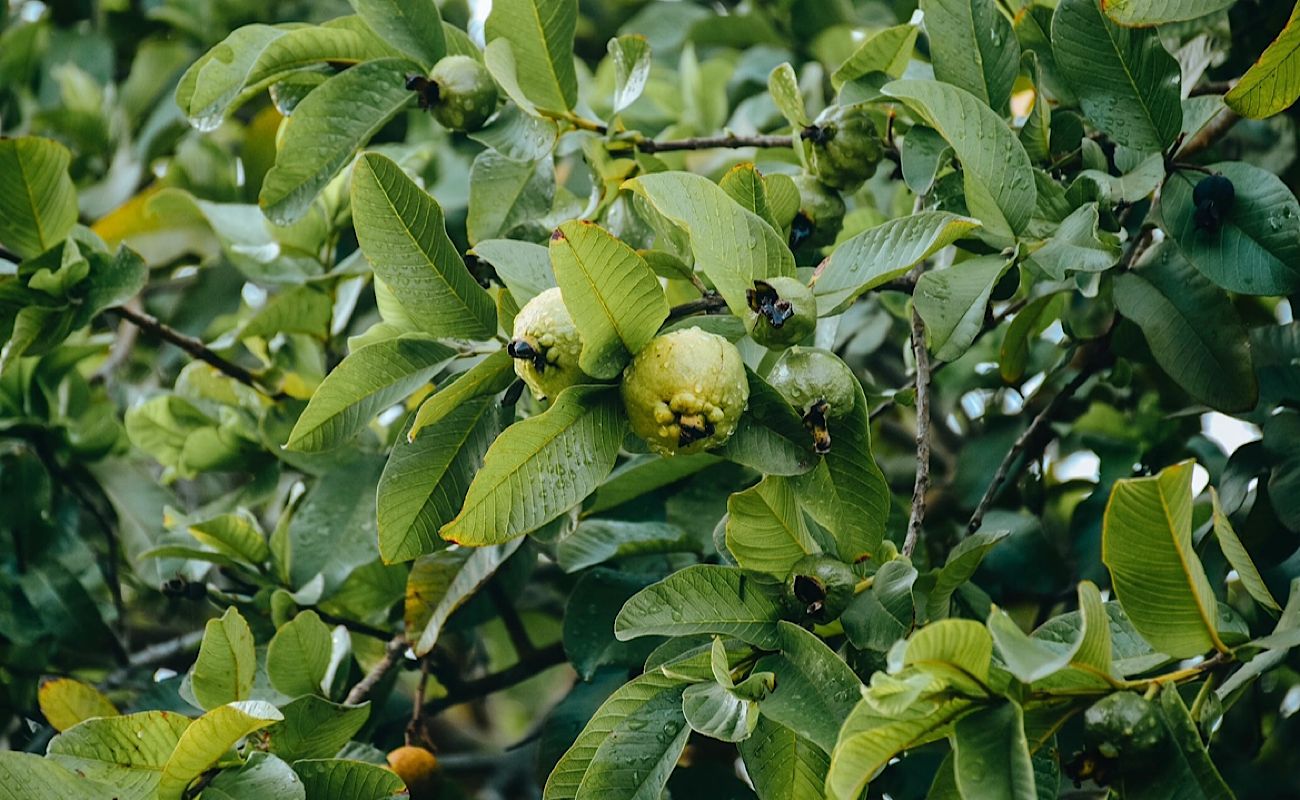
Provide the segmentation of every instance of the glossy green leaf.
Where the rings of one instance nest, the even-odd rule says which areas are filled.
[[[778,621],[781,615],[780,603],[769,589],[746,577],[740,569],[711,565],[695,565],[678,571],[634,596],[626,603],[616,619],[615,634],[621,641],[651,634],[677,636],[703,633],[732,636],[760,647],[773,648],[779,643]]]
[[[300,589],[321,575],[324,591],[333,591],[347,579],[353,570],[378,558],[375,495],[375,487],[384,465],[383,459],[373,455],[360,455],[353,459],[344,461],[318,477],[306,496],[297,505],[284,533],[287,554],[279,557],[287,571],[290,585]]]
[[[300,760],[293,763],[293,769],[301,779],[307,796],[311,800],[387,800],[404,792],[405,787],[401,779],[386,767],[354,760],[329,758]]]
[[[28,136],[0,139],[0,242],[24,259],[44,252],[62,241],[69,233],[77,220],[77,191],[67,172],[72,156],[64,145],[48,139]]]
[[[882,72],[894,78],[900,78],[910,60],[920,31],[919,27],[908,24],[890,27],[876,32],[866,38],[849,57],[831,75],[831,83],[837,91],[847,83],[874,72]]]
[[[505,542],[540,528],[590,495],[613,468],[626,426],[618,399],[611,389],[601,386],[578,386],[563,390],[546,412],[508,427],[488,448],[483,466],[470,485],[462,511],[439,532],[444,539],[473,546]]]
[[[310,694],[324,694],[323,682],[327,673],[332,648],[330,630],[314,611],[306,610],[279,628],[269,645],[266,658],[266,668],[271,683],[277,690],[291,697]]]
[[[1227,294],[1189,266],[1175,249],[1165,244],[1138,269],[1116,276],[1114,296],[1119,313],[1139,325],[1157,364],[1193,398],[1223,412],[1244,411],[1255,407],[1258,396],[1257,378],[1252,367],[1248,335]]]
[[[712,451],[717,455],[769,475],[793,476],[808,473],[818,462],[812,450],[810,436],[802,424],[798,415],[781,395],[753,371],[747,370],[750,392],[748,406],[735,431],[726,443]]]
[[[1142,27],[1191,20],[1210,15],[1228,8],[1234,4],[1237,0],[1103,0],[1102,6],[1107,16],[1122,25]]]
[[[576,102],[578,85],[573,52],[578,13],[578,0],[501,0],[493,4],[484,29],[489,42],[499,37],[508,40],[512,46],[522,89],[529,99],[539,107],[555,111],[566,111],[573,108]]]
[[[488,448],[506,423],[500,405],[491,398],[476,398],[461,404],[413,441],[404,436],[395,444],[380,478],[377,493],[377,519],[380,554],[386,563],[402,562],[443,548],[447,544],[439,535],[439,530],[459,513],[472,479],[481,467]]]
[[[253,635],[247,623],[232,605],[221,617],[207,622],[199,653],[191,673],[191,685],[194,696],[204,708],[209,710],[236,701],[247,700],[251,695],[256,669]]]
[[[731,495],[727,502],[728,513],[726,532],[727,549],[743,569],[768,573],[782,580],[796,561],[805,556],[820,551],[808,529],[792,481],[778,476],[769,476],[748,489]]]
[[[945,269],[923,273],[917,282],[913,296],[915,307],[925,324],[926,343],[937,359],[951,362],[965,353],[982,329],[991,292],[1011,263],[1000,254],[973,258]]]
[[[447,53],[443,24],[436,2],[432,0],[348,0],[363,22],[388,43],[415,59],[428,70]]]
[[[555,280],[548,247],[530,242],[507,239],[490,239],[477,242],[472,251],[475,256],[490,263],[514,299],[521,307],[542,292],[557,285]]]
[[[753,280],[794,274],[793,256],[782,236],[756,214],[740,206],[717,185],[702,176],[679,172],[667,172],[641,176],[626,183],[625,187],[644,197],[655,210],[688,233],[697,268],[709,278],[735,314],[743,316],[747,309],[745,291],[752,288]]]
[[[522,539],[517,539],[502,544],[471,548],[463,547],[437,552],[417,559],[408,578],[405,603],[405,618],[416,655],[426,655],[436,643],[444,624],[454,611],[466,602],[520,546]]]
[[[855,647],[884,652],[909,634],[916,620],[915,600],[912,589],[918,577],[918,571],[905,559],[894,559],[883,564],[876,573],[869,590],[859,592],[841,616],[840,621],[849,640]]]
[[[514,236],[518,238],[540,238],[539,234],[548,227],[543,218],[551,212],[556,186],[554,163],[550,155],[534,161],[519,161],[492,151],[483,151],[475,159],[471,168],[469,186],[469,210],[466,224],[469,241],[473,244],[490,239]]]
[[[764,657],[755,666],[755,671],[773,673],[775,688],[758,702],[763,716],[781,724],[829,753],[834,746],[842,722],[861,698],[862,683],[844,661],[816,635],[792,623],[781,621],[777,625],[776,653]]]
[[[1185,461],[1163,470],[1156,476],[1118,480],[1111,491],[1103,522],[1102,559],[1110,571],[1115,593],[1135,628],[1156,648],[1178,659],[1202,654],[1211,648],[1224,649],[1217,632],[1215,598],[1201,563],[1192,546],[1192,461]]]
[[[1175,685],[1164,683],[1158,695],[1158,706],[1169,740],[1164,757],[1154,760],[1149,769],[1137,771],[1121,780],[1117,789],[1123,792],[1125,797],[1144,798],[1153,797],[1174,797],[1192,800],[1231,800],[1235,796],[1215,767],[1197,728]]]
[[[164,767],[191,721],[179,713],[163,711],[148,711],[128,715],[90,719],[51,739],[47,752],[51,760],[88,779],[113,786],[120,800],[151,800],[154,796]]]
[[[265,537],[255,517],[246,510],[241,509],[233,513],[223,514],[188,526],[189,533],[201,543],[227,555],[253,565],[259,565],[270,559],[270,551]]]
[[[1232,181],[1236,198],[1217,229],[1210,231],[1195,225],[1194,186],[1205,177],[1197,172],[1176,171],[1165,183],[1161,198],[1161,216],[1165,228],[1176,242],[1183,256],[1206,277],[1230,291],[1255,295],[1285,295],[1300,288],[1300,205],[1291,191],[1276,175],[1254,166],[1238,162],[1212,164],[1211,169]]]
[[[768,77],[768,90],[774,104],[785,119],[797,129],[807,126],[812,122],[805,107],[804,99],[794,69],[789,62],[784,62],[773,69]]]
[[[889,221],[858,234],[839,245],[815,274],[812,284],[821,315],[840,314],[863,293],[904,275],[917,263],[979,227],[977,220],[944,212],[927,211]]]
[[[406,75],[415,65],[403,59],[380,59],[359,64],[332,77],[315,89],[297,105],[281,133],[276,164],[265,176],[258,202],[269,219],[281,225],[291,224],[303,216],[322,189],[384,125],[412,101],[413,95],[405,86]]]
[[[760,800],[821,800],[824,796],[824,783],[829,762],[827,754],[819,747],[788,728],[765,717],[761,717],[752,735],[738,745],[748,775]]]
[[[570,573],[613,559],[662,553],[697,552],[700,546],[698,539],[676,526],[663,522],[588,518],[580,523],[573,532],[559,541],[556,548],[556,557],[561,568]]]
[[[1008,800],[1038,800],[1034,771],[1026,738],[1021,707],[1012,701],[979,709],[961,719],[953,726],[952,742],[956,785],[963,798],[994,796]]]
[[[446,232],[442,211],[438,203],[411,180],[396,163],[381,155],[367,152],[357,161],[352,180],[352,209],[359,243],[377,276],[392,290],[407,313],[425,331],[433,335],[483,339],[491,337],[497,329],[495,308],[490,296],[470,275]]]
[[[335,755],[358,733],[369,717],[370,703],[353,706],[336,704],[314,694],[309,694],[297,698],[280,708],[285,719],[269,727],[266,732],[269,751],[292,763],[300,759],[327,758]]]
[[[190,784],[219,760],[234,744],[245,736],[283,719],[282,714],[271,704],[259,701],[244,701],[221,706],[211,710],[187,727],[180,737],[176,747],[163,767],[157,790],[157,800],[181,800]]]
[[[604,666],[639,669],[645,664],[647,657],[664,641],[658,637],[646,637],[626,642],[617,640],[613,633],[615,617],[626,600],[654,581],[654,577],[606,568],[596,568],[584,572],[570,591],[564,609],[562,640],[565,653],[574,669],[585,681],[592,681]]]
[[[1212,501],[1212,530],[1226,559],[1236,572],[1244,588],[1260,605],[1280,613],[1281,608],[1265,583],[1249,553],[1237,535],[1228,517],[1224,512],[1218,493],[1213,486],[1209,488]]]
[[[395,338],[364,346],[351,353],[327,375],[294,426],[285,448],[304,452],[317,452],[344,446],[380,412],[400,401],[427,383],[440,368],[456,354],[452,348],[422,334],[405,334]]]
[[[651,68],[651,50],[648,40],[640,34],[625,34],[611,39],[607,47],[608,52],[614,63],[615,71],[615,88],[612,100],[612,111],[616,114],[627,108],[641,96],[649,76]]]
[[[921,0],[920,7],[925,16],[925,25],[936,79],[966,90],[1000,114],[1005,113],[1014,83],[1019,73],[1020,48],[1009,21],[994,0]]]
[[[1073,653],[1067,649],[1063,650],[1051,646],[1047,643],[1030,637],[1021,631],[1017,623],[1003,610],[995,609],[986,624],[1007,670],[1019,680],[1025,683],[1031,683],[1059,671],[1069,663]]]
[[[1032,341],[1043,333],[1061,314],[1065,298],[1064,293],[1053,293],[1034,298],[1017,313],[1008,326],[999,350],[999,369],[1001,376],[1006,383],[1013,384],[1019,382],[1024,375]]]
[[[1166,52],[1155,30],[1123,28],[1102,14],[1099,0],[1062,0],[1052,18],[1051,39],[1057,68],[1078,97],[1085,115],[1118,144],[1144,152],[1161,151],[1175,141],[1182,127],[1179,68],[1174,58]]]
[[[406,435],[409,441],[414,441],[426,427],[435,424],[461,406],[474,399],[494,395],[505,390],[517,379],[513,369],[513,361],[503,348],[492,353],[422,403]]]
[[[729,169],[719,181],[719,186],[741,206],[757,215],[779,232],[784,227],[778,224],[774,217],[768,196],[768,179],[751,163],[741,163]],[[797,212],[798,190],[795,186],[795,212]]]
[[[653,338],[668,315],[669,307],[662,288],[650,267],[632,248],[595,224],[585,221],[563,223],[551,236],[549,249],[554,274],[565,304],[583,340],[578,364],[585,373],[599,379],[610,379],[618,376],[630,358]]]
[[[683,714],[691,729],[703,735],[726,742],[742,742],[752,734],[759,718],[758,704],[755,700],[739,696],[734,690],[715,682],[704,682],[689,686],[683,691],[682,704]]]
[[[1300,5],[1293,11],[1284,29],[1224,97],[1225,102],[1235,111],[1245,117],[1259,120],[1279,113],[1294,103],[1300,95],[1300,78],[1297,74],[1297,68],[1300,64]]]
[[[1084,272],[1099,272],[1110,268],[1119,262],[1122,250],[1118,235],[1100,228],[1098,204],[1088,203],[1078,208],[1063,220],[1049,239],[1031,255],[1032,263],[1057,280],[1065,279],[1067,271]]]
[[[261,752],[254,752],[240,768],[222,771],[203,791],[203,800],[241,800],[252,797],[273,797],[277,800],[306,800],[305,787],[290,765],[277,756]]]

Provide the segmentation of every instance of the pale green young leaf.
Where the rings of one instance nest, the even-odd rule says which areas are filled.
[[[245,509],[235,511],[189,525],[188,530],[196,540],[220,552],[253,565],[259,565],[270,559],[270,551],[265,537],[255,517]]]
[[[266,669],[272,685],[278,691],[291,697],[312,694],[324,694],[322,683],[328,670],[331,650],[331,637],[329,628],[313,610],[305,610],[279,628],[269,645],[266,660]]]
[[[1042,334],[1060,315],[1067,295],[1060,291],[1038,297],[1032,300],[1016,314],[1008,326],[999,350],[999,371],[1004,381],[1009,384],[1018,383],[1024,376],[1028,361],[1030,346],[1034,339]]]
[[[993,647],[993,640],[987,628],[974,620],[962,619],[941,619],[917,629],[907,641],[902,653],[901,661],[894,663],[895,654],[891,653],[891,667],[905,668],[911,666],[933,675],[965,693],[977,695],[986,694]]]
[[[749,777],[760,800],[823,800],[826,773],[829,763],[827,754],[819,747],[788,728],[762,715],[751,736],[739,744],[739,751]]]
[[[702,176],[680,172],[667,172],[640,176],[626,183],[625,187],[645,198],[655,210],[688,233],[697,268],[711,280],[734,313],[743,316],[748,307],[745,292],[752,287],[754,279],[794,275],[793,257],[784,239],[760,217],[739,205],[717,185]]]
[[[454,611],[466,602],[520,546],[522,539],[516,539],[502,544],[473,548],[463,547],[437,552],[417,559],[408,578],[405,603],[405,621],[417,655],[425,655],[435,646],[444,624]]]
[[[810,125],[811,120],[805,107],[804,99],[794,69],[789,62],[784,62],[772,70],[768,78],[768,91],[777,109],[796,130]]]
[[[758,702],[742,697],[733,690],[716,682],[706,682],[688,686],[683,693],[681,707],[685,718],[691,729],[703,735],[726,742],[742,742],[752,734],[759,718]]]
[[[1045,85],[1038,55],[1034,50],[1026,50],[1022,56],[1022,65],[1032,81],[1034,102],[1020,130],[1018,137],[1032,161],[1038,163],[1046,163],[1050,161],[1051,117],[1052,110],[1045,93]]]
[[[1029,157],[1018,139],[1002,118],[976,97],[962,89],[937,82],[920,80],[901,80],[888,83],[881,91],[903,102],[925,123],[936,130],[952,147],[961,164],[967,204],[972,216],[980,220],[988,233],[1000,239],[1011,240],[1025,229],[1036,203],[1036,189]]]
[[[199,653],[191,672],[191,683],[194,696],[204,708],[209,710],[236,701],[247,700],[251,694],[257,666],[253,636],[248,624],[235,607],[231,605],[221,617],[207,622]]]
[[[1038,800],[1034,771],[1026,738],[1022,708],[1017,703],[1008,701],[979,709],[957,721],[953,727],[952,744],[954,755],[954,774],[957,787],[963,798],[996,797],[1011,800]]]
[[[382,39],[407,55],[415,59],[427,70],[433,67],[447,52],[443,23],[435,0],[348,0],[359,17]]]
[[[1075,93],[1087,118],[1120,145],[1144,152],[1161,151],[1175,141],[1182,127],[1179,68],[1177,62],[1164,48],[1154,29],[1132,29],[1119,26],[1102,13],[1099,0],[1062,0],[1053,16],[1051,27],[1051,41],[1057,69]]]
[[[981,226],[978,220],[938,211],[926,211],[885,222],[856,235],[839,245],[814,275],[812,286],[822,316],[841,313],[863,293],[904,275],[917,263]]]
[[[924,14],[925,24],[936,79],[964,89],[982,101],[1000,115],[1005,113],[1020,66],[1020,47],[1009,20],[994,0],[921,0],[920,7]]]
[[[1233,5],[1237,0],[1102,0],[1102,6],[1105,12],[1112,20],[1126,26],[1143,27],[1192,20],[1222,11]]]
[[[1031,683],[1059,671],[1069,663],[1073,654],[1071,650],[1057,648],[1041,640],[1033,639],[1021,631],[1017,623],[1002,609],[995,608],[986,623],[995,645],[1008,671],[1023,683]]]
[[[375,153],[365,153],[358,159],[352,178],[352,208],[358,241],[377,276],[392,290],[413,321],[431,335],[483,339],[490,338],[497,330],[496,311],[491,298],[469,273],[446,232],[443,214],[437,202],[410,179],[394,161]]]
[[[1279,113],[1294,103],[1300,95],[1300,78],[1297,74],[1297,67],[1300,63],[1300,5],[1297,5],[1283,30],[1233,88],[1224,97],[1225,102],[1235,111],[1243,116],[1254,119],[1262,119]]]
[[[423,334],[404,334],[395,338],[364,346],[351,353],[331,371],[313,394],[308,406],[299,417],[285,445],[287,449],[305,452],[318,452],[344,446],[380,412],[400,401],[428,382],[439,369],[456,354],[453,349]]]
[[[695,565],[681,570],[640,592],[627,601],[615,621],[615,634],[621,641],[648,635],[678,636],[703,633],[732,636],[760,647],[775,648],[780,641],[778,623],[782,608],[771,590],[746,577],[742,571],[736,568],[710,565]]]
[[[507,237],[514,231],[525,231],[530,234],[521,238],[534,238],[545,229],[542,220],[551,210],[556,188],[554,163],[550,155],[534,161],[518,161],[486,149],[476,157],[470,171],[469,211],[466,222],[469,241],[473,244],[489,239]]]
[[[444,539],[473,546],[505,542],[538,529],[588,497],[613,468],[626,426],[616,391],[604,386],[576,386],[563,390],[546,412],[510,426],[493,443],[485,455],[483,467],[471,482],[462,511],[439,532]]]
[[[918,26],[906,24],[886,28],[868,36],[846,60],[835,69],[831,76],[832,85],[838,91],[847,83],[873,72],[882,72],[893,78],[900,78],[910,61],[920,30]]]
[[[663,522],[589,518],[582,521],[575,530],[557,543],[556,556],[559,565],[565,572],[573,573],[615,558],[663,553],[699,552],[700,541],[688,532],[674,525]]]
[[[389,800],[395,796],[404,795],[405,787],[401,779],[387,767],[350,759],[336,758],[298,760],[292,766],[302,781],[306,796],[312,800]]]
[[[1003,255],[996,254],[973,258],[945,269],[923,273],[917,283],[913,296],[914,306],[924,322],[927,344],[938,360],[953,361],[965,353],[982,328],[989,299],[994,287],[1011,264]]]
[[[491,396],[503,391],[516,380],[511,358],[504,349],[493,352],[422,403],[407,434],[408,441],[414,441],[426,427],[433,425],[459,407],[476,398]]]
[[[1165,469],[1155,476],[1116,481],[1104,513],[1102,532],[1102,558],[1111,574],[1114,591],[1136,629],[1157,649],[1179,659],[1203,654],[1211,648],[1225,650],[1216,627],[1216,601],[1200,560],[1192,545],[1192,461],[1185,461]]]
[[[253,752],[244,763],[236,769],[222,770],[203,791],[203,800],[243,800],[256,797],[274,798],[278,800],[306,800],[305,787],[289,764],[277,756],[262,752]]]
[[[640,34],[625,34],[611,39],[607,47],[608,53],[613,60],[615,71],[615,88],[612,100],[612,111],[616,114],[631,106],[642,94],[649,76],[651,67],[651,50],[648,40]]]
[[[357,733],[365,723],[370,713],[370,703],[365,703],[355,706],[335,704],[315,694],[308,694],[297,698],[280,708],[285,719],[269,727],[266,732],[269,750],[289,762],[305,759],[330,757],[338,753]]]
[[[77,220],[77,192],[68,173],[71,155],[66,147],[52,140],[36,137],[0,138],[0,242],[21,257],[28,258],[44,252],[64,240]]]
[[[406,75],[415,66],[407,60],[387,58],[364,62],[331,77],[314,90],[297,105],[282,131],[275,165],[265,176],[259,196],[259,204],[270,219],[280,225],[287,225],[301,219],[320,192],[370,139],[381,128],[411,102],[414,96],[405,86]]]
[[[94,686],[72,678],[53,678],[41,684],[38,691],[38,706],[47,723],[57,731],[64,731],[89,718],[118,716],[119,712],[112,702]]]
[[[50,759],[88,779],[113,786],[120,800],[153,800],[162,770],[191,721],[181,714],[161,711],[147,711],[128,715],[90,719],[53,738],[47,749]]]
[[[669,307],[656,275],[636,251],[597,225],[586,221],[573,221],[562,224],[551,236],[549,250],[554,274],[567,308],[582,338],[579,366],[587,374],[599,379],[611,379],[618,376],[630,358],[652,339],[668,315]]]
[[[220,706],[209,711],[185,729],[162,769],[157,791],[157,800],[181,800],[190,784],[219,760],[234,744],[247,735],[283,719],[282,714],[271,704],[260,701],[243,701]]]
[[[1067,270],[1078,272],[1099,272],[1110,268],[1119,262],[1122,250],[1118,235],[1100,228],[1098,203],[1088,203],[1081,206],[1060,222],[1059,227],[1031,256],[1031,262],[1056,280],[1064,280]]]
[[[768,195],[768,179],[763,176],[752,163],[747,162],[731,167],[719,181],[719,186],[741,206],[757,215],[779,232],[784,227],[777,222]],[[791,216],[798,211],[798,190],[791,180],[791,185],[794,190],[795,207]]]
[[[510,41],[517,65],[521,88],[528,98],[540,108],[560,112],[571,110],[576,103],[578,85],[573,52],[578,13],[578,0],[500,0],[494,2],[486,22],[485,34],[489,43],[498,38]]]
[[[783,580],[796,560],[820,551],[809,531],[792,481],[778,476],[768,476],[747,490],[731,494],[727,504],[728,514],[726,528],[727,549],[743,569],[769,573]]]
[[[1235,571],[1247,592],[1262,606],[1276,612],[1281,612],[1281,607],[1271,593],[1245,547],[1236,533],[1227,515],[1223,510],[1218,493],[1214,487],[1209,488],[1212,501],[1212,530],[1226,559]]]

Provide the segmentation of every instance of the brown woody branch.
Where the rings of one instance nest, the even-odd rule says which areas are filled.
[[[557,642],[551,645],[534,650],[530,657],[522,659],[506,669],[467,681],[442,681],[448,688],[448,695],[428,702],[425,706],[425,716],[431,716],[454,706],[480,699],[496,692],[509,688],[567,660],[562,644]]]
[[[349,692],[345,700],[346,705],[360,704],[392,668],[397,665],[408,646],[407,640],[404,634],[398,634],[387,643],[383,657]]]
[[[926,494],[929,488],[930,444],[929,426],[930,422],[929,402],[931,373],[927,349],[924,339],[924,324],[918,312],[913,308],[911,323],[911,346],[915,362],[916,416],[915,442],[916,446],[916,469],[913,495],[907,531],[902,550],[903,556],[910,556],[914,551],[919,538],[926,510]]]

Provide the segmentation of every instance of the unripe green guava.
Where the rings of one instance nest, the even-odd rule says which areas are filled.
[[[754,281],[754,288],[746,291],[750,311],[747,316],[747,329],[752,338],[758,343],[768,348],[777,349],[788,347],[810,336],[816,328],[817,316],[816,301],[811,290],[807,285],[792,277],[776,277]]]
[[[552,287],[534,297],[515,315],[512,338],[506,349],[514,359],[514,370],[538,399],[553,398],[568,386],[593,381],[579,366],[582,339],[563,301],[560,289]]]
[[[768,381],[801,415],[805,425],[812,433],[815,452],[824,453],[829,451],[831,443],[829,427],[830,420],[843,418],[851,412],[856,404],[857,380],[848,366],[831,351],[812,347],[791,347],[776,364],[768,377]]]
[[[748,402],[749,388],[743,360],[737,348],[724,338],[697,328],[685,328],[656,337],[636,355],[624,373],[620,390],[632,431],[646,441],[653,451],[665,455],[696,453],[722,445],[733,433]]]
[[[428,107],[437,121],[449,130],[468,132],[479,130],[496,110],[498,96],[497,87],[487,69],[475,59],[462,55],[451,55],[443,58],[434,66],[422,95],[422,103]]]
[[[800,207],[791,226],[790,247],[794,249],[802,245],[818,248],[833,244],[843,226],[846,210],[844,200],[838,191],[824,184],[813,175],[801,174],[793,178],[800,193]]]
[[[802,139],[809,144],[810,165],[815,176],[826,186],[845,191],[853,191],[874,174],[877,166],[883,156],[883,144],[870,115],[867,104],[859,103],[846,106],[834,105],[828,107],[802,133]]]
[[[826,624],[838,618],[854,597],[857,579],[851,568],[846,564],[826,555],[810,555],[802,558],[794,565],[786,579],[783,589],[783,600],[788,610],[800,622],[807,620],[820,624]]]

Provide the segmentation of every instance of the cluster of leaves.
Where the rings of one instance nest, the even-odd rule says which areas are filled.
[[[6,4],[0,24],[0,336],[0,592],[0,723],[12,752],[0,753],[0,798],[383,798],[422,791],[383,767],[385,751],[404,741],[440,749],[439,792],[563,798],[750,797],[1054,798],[1072,783],[1129,798],[1275,796],[1293,786],[1300,630],[1300,338],[1288,299],[1300,288],[1300,206],[1293,195],[1300,9],[1260,0],[790,0],[725,5],[654,0],[494,0],[480,30],[461,0],[352,0],[351,5],[169,0],[142,11],[114,3],[83,19],[77,4]],[[631,435],[621,375],[655,337],[690,327],[725,338],[744,361],[747,405],[727,441],[705,452],[669,455]],[[829,422],[792,405],[775,378],[785,342],[755,334],[755,292],[795,285],[812,293],[817,320],[805,339],[857,378]],[[555,287],[581,341],[575,384],[544,399],[523,393],[511,340],[520,310]],[[448,56],[472,59],[500,88],[496,112],[477,130],[447,131],[426,111],[434,68]],[[1103,697],[1143,693],[1161,753],[1136,764],[1092,743],[1084,714]],[[1259,436],[1229,451],[1201,429],[1233,420]]]

